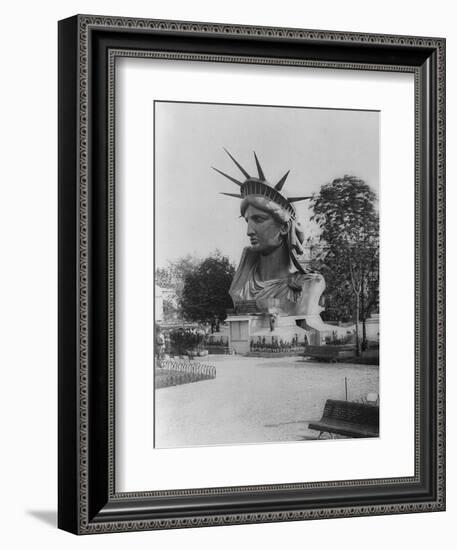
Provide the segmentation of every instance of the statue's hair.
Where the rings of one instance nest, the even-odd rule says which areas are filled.
[[[248,195],[241,201],[240,208],[241,215],[244,216],[246,211],[249,206],[252,206],[273,216],[273,217],[277,222],[282,224],[287,223],[292,219],[289,213],[277,203],[262,196],[256,195]]]

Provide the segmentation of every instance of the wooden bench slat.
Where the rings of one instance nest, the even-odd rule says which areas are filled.
[[[340,435],[343,435],[355,437],[378,437],[379,433],[376,426],[357,425],[347,422],[336,422],[332,423],[328,421],[326,422],[320,422],[310,423],[308,427],[311,429],[316,430],[321,432],[336,433]]]
[[[327,400],[321,420],[317,422],[309,422],[308,428],[322,432],[333,433],[350,437],[379,437],[379,407],[375,405],[335,400]]]

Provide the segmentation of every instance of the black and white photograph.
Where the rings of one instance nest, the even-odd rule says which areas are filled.
[[[451,344],[457,325],[457,257],[452,239],[457,233],[456,132],[457,44],[453,3],[387,0],[373,6],[362,0],[316,2],[243,0],[224,2],[169,0],[31,2],[4,3],[2,76],[2,261],[2,510],[1,547],[7,550],[138,550],[286,550],[289,546],[325,550],[392,550],[405,544],[416,550],[447,550],[456,530],[457,480],[453,467],[457,453],[456,347]]]
[[[380,384],[380,329],[379,164],[379,137],[381,117],[380,111],[288,106],[205,103],[160,100],[154,102],[154,316],[154,448],[168,448],[379,437]]]

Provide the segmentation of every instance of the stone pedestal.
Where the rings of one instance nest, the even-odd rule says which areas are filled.
[[[305,342],[305,338],[309,339],[308,331],[298,326],[296,322],[302,320],[303,316],[285,316],[281,317],[268,314],[245,314],[241,315],[229,315],[226,320],[229,327],[229,348],[236,353],[241,354],[250,353],[250,342],[262,342],[271,344],[275,338],[277,342],[291,343],[295,340],[300,343]]]
[[[226,320],[228,327],[228,341],[230,350],[238,354],[245,354],[250,352],[252,342],[258,344],[272,344],[272,342],[290,344],[294,343],[320,346],[325,345],[326,339],[342,338],[353,332],[347,327],[340,327],[324,323],[319,315],[293,316],[277,316],[269,314],[240,314],[238,315],[229,315]]]

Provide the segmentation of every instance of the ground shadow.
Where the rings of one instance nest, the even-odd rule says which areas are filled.
[[[294,424],[306,424],[310,421],[306,420],[298,420],[296,421],[281,422],[277,423],[267,424],[263,425],[266,427],[276,427]]]
[[[27,514],[53,527],[57,527],[57,510],[27,510]]]

